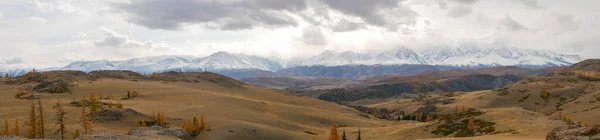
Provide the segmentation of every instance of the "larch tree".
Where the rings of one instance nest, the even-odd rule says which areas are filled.
[[[118,102],[117,105],[117,109],[123,109],[123,106],[121,102]]]
[[[193,119],[193,125],[192,123],[193,127],[193,133],[198,134],[201,132],[201,128],[200,124],[195,116]]]
[[[108,108],[111,109],[113,108],[113,104],[112,101],[108,103]]]
[[[38,135],[40,139],[41,137],[42,139],[46,138],[45,125],[44,113],[42,104],[40,99],[38,99],[38,110],[37,129],[37,135]]]
[[[548,100],[549,96],[550,93],[545,89],[543,89],[540,94],[540,97],[546,101]]]
[[[5,118],[4,120],[4,124],[1,135],[4,136],[9,136],[10,132],[9,134],[9,126],[8,119]]]
[[[142,120],[141,123],[141,127],[147,127],[147,124],[145,120]]]
[[[52,134],[54,135],[58,135],[61,140],[67,139],[66,138],[66,134],[72,134],[71,132],[67,131],[66,125],[67,127],[68,123],[66,121],[66,116],[68,112],[65,111],[62,106],[60,102],[61,101],[57,99],[57,102],[53,108],[54,109],[57,111],[55,115],[55,126],[58,126],[57,130]]]
[[[201,130],[205,130],[206,128],[206,123],[203,115],[202,113],[200,120],[200,128]]]
[[[18,137],[22,137],[21,130],[20,132],[20,127],[18,119],[16,119],[15,122],[15,126],[13,130],[13,135]]]
[[[98,110],[97,100],[93,93],[91,93],[90,96],[89,101],[90,99],[90,112],[97,112]]]
[[[329,140],[340,140],[340,136],[337,130],[337,126],[336,123],[333,123],[333,124],[330,131],[330,135],[328,139]]]
[[[164,123],[166,123],[164,119],[164,112],[162,113],[159,112],[158,116],[158,120],[159,126],[167,127],[166,126],[166,124]]]
[[[87,135],[91,135],[92,133],[92,128],[93,124],[92,123],[89,119],[89,113],[87,111],[86,106],[84,102],[85,101],[85,97],[83,97],[81,111],[79,115],[79,122],[84,129],[84,130],[83,134]]]
[[[27,137],[32,139],[35,138],[36,138],[37,130],[37,123],[36,108],[34,103],[32,103],[29,116],[29,120],[27,122]]]
[[[136,119],[135,124],[136,122],[135,126],[136,124],[136,127],[141,127],[141,123],[140,123],[139,119]]]
[[[458,106],[459,105],[455,105],[455,114],[458,114],[459,113]]]
[[[461,112],[464,113],[468,112],[467,111],[464,105],[463,104]]]
[[[476,127],[476,125],[473,119],[470,119],[468,122],[467,127],[470,131],[474,131]]]

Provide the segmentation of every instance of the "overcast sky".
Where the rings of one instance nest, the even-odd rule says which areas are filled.
[[[297,57],[304,57],[317,54],[325,50],[346,51],[367,51],[388,49],[399,46],[405,46],[417,50],[429,47],[440,46],[459,47],[467,43],[483,47],[501,46],[540,49],[545,49],[567,54],[577,54],[587,58],[600,56],[600,11],[596,8],[600,4],[600,0],[0,0],[0,67],[55,67],[79,60],[120,60],[137,57],[164,55],[184,55],[205,56],[217,51],[248,54],[287,60]]]

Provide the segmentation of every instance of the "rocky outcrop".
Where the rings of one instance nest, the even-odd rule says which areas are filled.
[[[110,132],[102,132],[104,133],[99,133],[92,135],[83,135],[79,137],[75,138],[75,140],[118,140],[125,139],[127,136],[123,134]]]
[[[549,133],[546,138],[546,140],[600,140],[600,125],[598,125],[591,127],[587,127],[575,125],[571,126],[567,127],[569,128],[556,128]]]
[[[192,137],[183,130],[184,129],[178,128],[167,128],[155,125],[154,126],[148,127],[139,127],[132,129],[128,132],[128,135],[132,136],[145,137],[156,135],[168,136],[175,137],[188,140]]]

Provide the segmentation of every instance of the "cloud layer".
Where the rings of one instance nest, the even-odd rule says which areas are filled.
[[[600,34],[600,15],[595,5],[600,5],[600,1],[592,0],[438,0],[126,0],[24,0],[0,1],[0,55],[2,67],[42,67],[61,66],[71,61],[104,59],[111,60],[160,55],[192,55],[203,56],[218,51],[227,51],[287,60],[314,55],[326,50],[345,51],[373,51],[403,46],[418,50],[424,48],[441,46],[462,47],[466,46],[495,47],[500,46],[550,50],[570,54],[578,54],[587,57],[598,57],[594,52],[600,51]]]

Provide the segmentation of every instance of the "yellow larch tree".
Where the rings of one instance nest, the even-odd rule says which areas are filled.
[[[193,124],[192,122],[193,128],[192,126],[193,132],[193,133],[198,134],[201,132],[201,128],[200,124],[195,116],[193,119]]]
[[[91,121],[89,119],[89,113],[87,111],[85,101],[86,100],[84,96],[82,100],[82,105],[80,114],[79,115],[79,122],[84,129],[83,134],[86,135],[91,135],[92,133],[92,129],[93,125]]]
[[[202,113],[200,120],[200,128],[201,130],[205,130],[206,128],[206,123],[204,117],[204,116]]]
[[[98,110],[97,100],[95,96],[94,97],[94,93],[91,93],[90,96],[89,101],[90,99],[90,112],[97,112]]]
[[[20,132],[20,127],[18,119],[16,119],[15,122],[15,126],[13,130],[13,135],[18,137],[22,137],[21,130]]]
[[[138,120],[140,119],[136,119],[135,124],[136,122],[136,127],[140,127],[141,125],[140,121]]]
[[[37,130],[37,123],[36,108],[34,103],[32,103],[31,106],[29,120],[27,122],[27,137],[32,139],[35,138],[36,138]]]
[[[330,137],[329,135],[328,140],[340,140],[340,136],[337,130],[337,126],[336,123],[333,123],[333,124],[330,131]]]
[[[67,128],[66,128],[68,124],[66,121],[66,117],[67,113],[63,108],[61,104],[60,100],[57,99],[57,103],[52,107],[56,110],[55,119],[55,126],[58,126],[57,130],[52,134],[54,135],[58,135],[61,140],[67,139],[66,138],[66,134],[72,134],[71,132],[67,131]]]
[[[467,127],[470,131],[474,131],[474,130],[476,127],[476,125],[473,119],[470,119],[468,122]]]
[[[38,109],[37,128],[38,129],[37,132],[38,137],[42,139],[46,138],[47,132],[46,134],[45,127],[44,110],[42,105],[41,103],[41,99],[38,99]]]
[[[8,119],[5,118],[4,120],[4,124],[1,135],[4,136],[9,136],[10,132],[9,134],[9,126]]]

